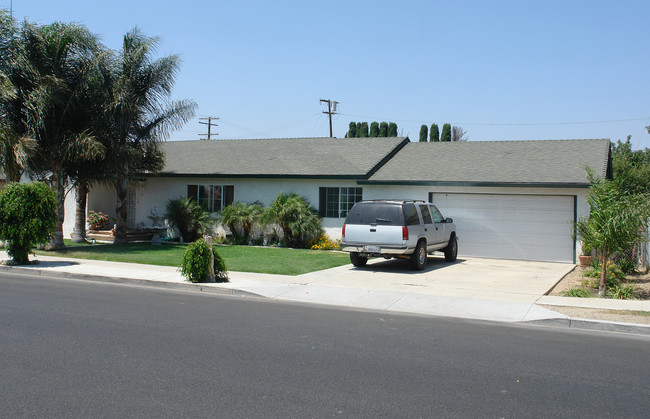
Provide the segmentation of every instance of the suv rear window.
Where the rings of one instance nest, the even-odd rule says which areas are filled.
[[[402,210],[401,205],[397,204],[377,203],[356,203],[348,215],[345,222],[347,224],[356,224],[365,225],[370,224],[393,225],[402,226]]]

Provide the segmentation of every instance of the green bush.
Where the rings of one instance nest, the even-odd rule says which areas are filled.
[[[0,239],[8,241],[7,252],[15,264],[29,264],[29,253],[35,245],[45,243],[49,240],[56,227],[57,217],[57,202],[53,191],[45,184],[41,182],[31,183],[10,183],[0,193]]]
[[[608,287],[607,296],[614,299],[636,299],[636,294],[634,290],[634,285],[618,285],[611,288]]]
[[[216,282],[228,282],[227,269],[224,261],[220,254],[215,249],[210,247],[202,238],[189,245],[183,255],[180,270],[182,275],[189,281],[194,283],[201,282],[209,282],[209,267],[211,252],[214,256],[214,273]]]
[[[610,261],[607,265],[606,288],[615,287],[619,286],[621,282],[626,280],[627,276],[619,266]],[[594,281],[587,281],[589,287],[598,288],[599,286],[599,280],[601,276],[601,265],[597,261],[594,265],[592,261],[592,266],[583,272],[583,276],[598,279]]]
[[[638,263],[636,259],[632,259],[622,258],[617,261],[617,265],[619,265],[623,273],[627,275],[628,274],[634,274],[638,271],[637,270]]]
[[[171,226],[177,228],[180,232],[182,241],[189,242],[193,242],[201,237],[201,234],[208,233],[212,226],[213,222],[209,215],[195,200],[185,197],[172,199],[167,202],[165,217]]]
[[[563,296],[572,297],[587,298],[591,296],[591,293],[587,290],[583,288],[575,287],[561,293]]]

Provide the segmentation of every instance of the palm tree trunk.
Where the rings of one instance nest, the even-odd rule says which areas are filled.
[[[86,241],[86,210],[88,187],[87,182],[80,182],[76,189],[76,208],[75,227],[73,232],[72,241],[74,243],[82,243]]]
[[[63,182],[63,177],[60,170],[53,177],[53,182],[56,188],[57,212],[57,221],[54,233],[50,242],[46,247],[49,250],[56,250],[65,248],[63,230],[63,226],[65,214],[65,190]]]
[[[127,198],[128,184],[126,180],[121,180],[116,183],[117,200],[116,219],[117,219],[114,244],[125,244],[128,242],[127,237],[127,229],[126,225],[127,211]]]
[[[607,262],[608,256],[607,252],[603,250],[601,256],[601,275],[599,289],[598,294],[599,296],[603,296],[605,294],[606,288],[607,266]]]

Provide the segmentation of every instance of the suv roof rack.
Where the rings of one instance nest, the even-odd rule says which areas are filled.
[[[363,200],[360,202],[386,202],[405,203],[423,203],[427,202],[423,200],[407,199],[371,199],[369,200]]]

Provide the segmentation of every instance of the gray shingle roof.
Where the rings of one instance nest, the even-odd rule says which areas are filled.
[[[221,176],[244,177],[336,177],[365,178],[383,160],[409,139],[403,137],[389,138],[354,138],[348,139],[326,138],[298,138],[198,141],[177,141],[163,143],[166,163],[161,175],[174,176]]]
[[[603,177],[607,175],[610,142],[606,138],[595,140],[562,140],[469,142],[451,143],[409,143],[364,183],[377,183],[476,184],[549,185],[587,185],[585,167],[590,166],[597,175]]]

